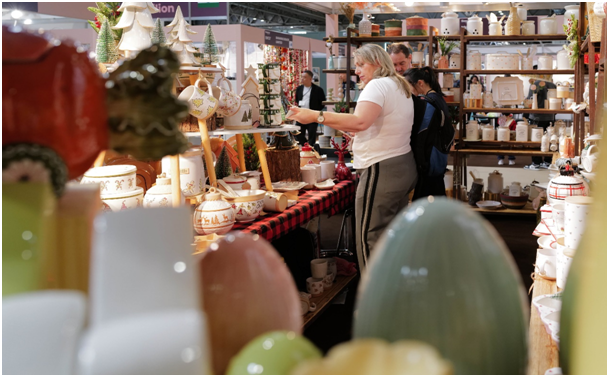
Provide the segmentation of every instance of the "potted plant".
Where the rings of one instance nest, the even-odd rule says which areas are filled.
[[[438,38],[438,44],[440,52],[440,56],[438,62],[438,69],[445,69],[449,68],[449,60],[448,55],[453,49],[457,47],[457,43],[452,41],[448,41],[446,37]]]

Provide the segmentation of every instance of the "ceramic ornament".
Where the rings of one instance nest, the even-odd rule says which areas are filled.
[[[244,82],[242,84],[242,89],[238,96],[242,98],[241,99],[250,103],[251,107],[251,120],[254,125],[260,120],[259,85],[258,81],[256,77],[256,68],[251,65],[245,69],[246,75]]]
[[[193,41],[188,34],[198,34],[190,29],[190,25],[186,21],[183,16],[180,6],[178,6],[174,19],[167,27],[171,28],[168,38],[168,44],[171,50],[175,52],[178,55],[181,65],[187,66],[199,64],[193,53],[198,50],[192,45]]]
[[[119,22],[113,29],[124,29],[118,48],[120,51],[124,51],[126,57],[133,57],[140,51],[152,46],[151,33],[154,27],[154,23],[151,14],[160,12],[151,2],[123,2],[121,6],[118,10],[123,13]]]

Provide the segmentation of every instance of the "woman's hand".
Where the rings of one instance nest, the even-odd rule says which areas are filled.
[[[293,106],[290,109],[286,117],[289,119],[291,119],[303,124],[317,123],[318,112],[308,109],[304,109]]]

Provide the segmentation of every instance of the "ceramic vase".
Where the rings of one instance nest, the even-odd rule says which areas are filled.
[[[533,93],[532,106],[531,108],[534,109],[538,109],[538,104],[537,93]]]
[[[440,57],[438,63],[438,68],[441,69],[448,69],[449,67],[449,57],[444,55]]]
[[[338,162],[335,171],[335,175],[338,180],[351,180],[352,178],[352,174],[349,168],[346,166],[343,152],[337,151],[338,152],[334,152],[338,155]]]
[[[520,25],[521,21],[518,15],[517,8],[518,7],[511,7],[510,9],[510,13],[507,20],[505,28],[505,35],[519,35],[521,34]]]

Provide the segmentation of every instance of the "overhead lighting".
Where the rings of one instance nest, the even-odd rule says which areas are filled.
[[[295,28],[293,27],[295,26],[290,26],[291,29]]]
[[[263,19],[260,21],[263,23],[266,21]]]
[[[414,1],[407,1],[403,4],[405,4],[405,6],[410,7],[414,6]]]
[[[19,19],[23,16],[23,12],[19,10],[13,10],[11,13],[11,17],[15,19]]]
[[[307,34],[307,31],[289,31],[290,34]]]
[[[257,19],[258,18],[253,18],[253,21],[256,21]]]
[[[26,19],[25,21],[24,19],[24,24],[27,25],[28,25],[32,24],[32,20],[30,19]]]

